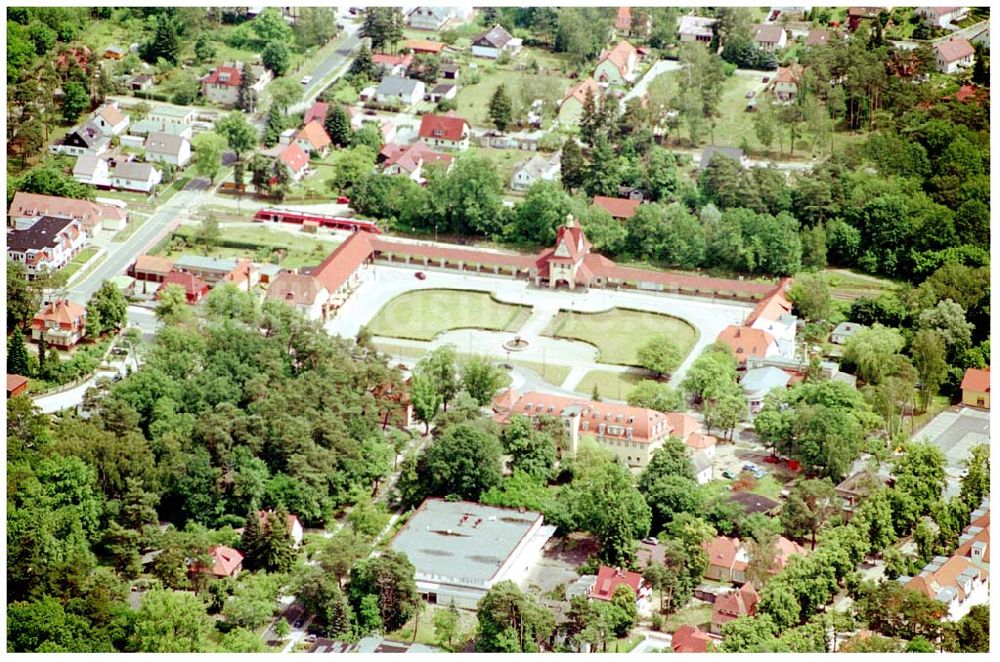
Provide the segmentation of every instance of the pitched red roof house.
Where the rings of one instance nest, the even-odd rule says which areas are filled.
[[[759,596],[751,583],[747,582],[738,590],[728,592],[717,596],[714,604],[711,620],[711,629],[714,634],[721,634],[724,624],[743,616],[754,615],[759,600]]]
[[[39,340],[43,333],[47,342],[58,347],[67,348],[78,343],[85,333],[87,312],[84,306],[67,299],[59,299],[45,305],[33,318],[31,324],[31,334],[33,339]]]
[[[439,54],[445,49],[445,44],[441,42],[419,39],[404,40],[401,44],[403,48],[408,48],[415,53],[420,53]]]
[[[457,142],[464,139],[468,123],[463,118],[455,116],[437,115],[424,115],[421,120],[419,134],[420,138],[448,140]]]
[[[675,653],[706,653],[708,649],[708,644],[713,640],[711,636],[692,625],[686,624],[680,626],[672,636],[672,648]]]
[[[616,67],[623,78],[627,79],[633,74],[632,70],[638,58],[638,52],[629,42],[624,40],[619,42],[610,50],[604,53],[599,59],[599,64],[605,60],[610,62]]]
[[[195,304],[201,301],[208,293],[210,288],[205,282],[190,273],[176,270],[171,270],[169,274],[164,279],[157,291],[157,299],[162,291],[170,285],[179,285],[184,289],[187,302],[191,304]]]
[[[27,377],[15,374],[7,373],[7,397],[9,398],[16,397],[27,390],[27,386],[29,381]]]
[[[232,66],[219,66],[204,78],[202,82],[206,84],[238,88],[242,79],[242,74],[240,69]]]
[[[115,206],[97,203],[86,200],[22,192],[16,192],[8,211],[8,217],[16,223],[20,219],[28,220],[48,216],[60,218],[72,218],[78,220],[89,231],[106,220],[122,220],[126,218],[126,211]]]
[[[938,43],[935,47],[942,60],[946,63],[954,62],[974,55],[974,49],[969,41],[963,38],[951,38],[943,42]]]
[[[961,384],[961,388],[983,392],[990,392],[990,367],[985,368],[987,369],[970,368],[966,371]]]
[[[769,348],[775,341],[774,337],[768,332],[758,329],[734,325],[729,325],[718,335],[717,341],[725,343],[731,347],[740,366],[745,365],[748,356],[766,356]]]
[[[624,198],[615,198],[603,196],[594,196],[592,203],[605,209],[611,214],[612,218],[623,220],[628,220],[634,215],[641,201]]]
[[[213,546],[209,551],[212,564],[211,568],[205,567],[197,562],[193,564],[191,570],[195,573],[209,573],[217,577],[234,577],[239,574],[242,568],[243,556],[238,550],[225,546]]]
[[[570,98],[576,98],[581,104],[585,102],[588,97],[595,96],[599,99],[604,89],[592,78],[588,78],[575,86],[571,87],[564,98],[564,101]]]
[[[307,110],[302,123],[307,126],[310,122],[317,121],[322,124],[325,120],[329,108],[329,104],[321,101],[317,101]]]
[[[594,599],[605,601],[610,601],[616,588],[623,584],[632,588],[634,594],[638,596],[640,592],[640,587],[643,581],[641,574],[634,572],[617,569],[601,565],[594,586],[590,589],[589,596]]]
[[[384,168],[389,169],[395,167],[399,170],[411,174],[428,164],[439,164],[447,170],[453,161],[452,155],[437,153],[424,143],[417,142],[401,149],[394,143],[385,145],[381,153],[385,157]]]
[[[297,144],[293,142],[286,147],[279,155],[280,160],[287,165],[294,177],[300,177],[307,167],[309,159],[305,151]]]
[[[708,555],[708,565],[705,573],[707,577],[721,581],[734,581],[736,577],[741,577],[747,566],[748,558],[740,543],[739,538],[729,538],[725,536],[717,536],[703,545]]]
[[[315,120],[306,123],[296,136],[297,140],[305,141],[312,151],[321,152],[325,150],[330,146],[332,142],[330,138],[319,121]]]

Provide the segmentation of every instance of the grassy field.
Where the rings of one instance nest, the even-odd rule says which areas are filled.
[[[773,499],[779,499],[780,493],[784,486],[772,476],[770,475],[762,479],[757,480],[751,492],[755,494]]]
[[[168,257],[175,257],[181,254],[194,252],[220,258],[240,257],[250,255],[261,261],[270,261],[289,268],[317,265],[340,243],[332,240],[321,240],[311,235],[297,234],[271,230],[263,227],[232,227],[222,228],[220,245],[206,251],[201,247],[193,248],[197,226],[181,226],[172,236],[184,238],[189,247],[171,250],[168,248],[163,254]],[[257,252],[269,254],[256,256]]]
[[[447,609],[444,605],[422,604],[422,609],[418,616],[413,619],[397,631],[387,634],[386,638],[392,641],[419,643],[432,646],[439,646],[437,639],[433,622],[434,616],[438,610]],[[475,612],[459,609],[459,635],[452,644],[453,648],[459,647],[471,637],[475,630],[477,623]]]
[[[116,233],[111,240],[114,242],[122,242],[126,240],[130,237],[150,218],[150,214],[137,214],[133,212],[129,214],[129,221],[125,228]]]
[[[87,262],[97,254],[99,249],[92,246],[84,249],[69,262],[63,270],[67,278],[71,276],[83,266]]]
[[[498,303],[488,293],[456,290],[423,290],[404,293],[388,302],[371,321],[368,326],[374,335],[429,340],[446,331],[463,328],[473,328],[503,331],[513,331],[521,327],[530,315],[530,307]]]
[[[510,184],[516,166],[531,157],[532,153],[527,152],[515,149],[502,149],[475,147],[470,147],[469,152],[488,158],[493,164],[497,173],[499,174],[505,186]]]
[[[637,352],[646,342],[658,335],[667,335],[677,343],[683,357],[687,355],[697,339],[697,331],[683,320],[671,316],[620,308],[616,308],[609,311],[594,314],[560,311],[543,335],[579,340],[598,347],[600,362],[624,365],[638,365]]]
[[[546,381],[556,386],[560,386],[568,376],[571,371],[570,366],[553,365],[549,363],[544,364],[526,361],[512,360],[512,364],[529,369],[537,373]]]
[[[373,345],[375,349],[381,352],[395,356],[399,356],[407,358],[418,359],[422,358],[427,352],[423,349],[395,343],[383,342],[375,342]]]
[[[698,602],[693,606],[687,607],[679,610],[668,617],[665,622],[664,631],[669,632],[673,632],[682,625],[686,624],[698,626],[703,626],[708,624],[711,619],[713,608],[711,604]]]
[[[860,273],[845,269],[828,269],[823,272],[827,275],[831,294],[834,299],[849,302],[862,297],[876,297],[880,294],[894,292],[899,285],[891,280]]]
[[[649,377],[645,374],[637,371],[632,371],[623,373],[597,370],[588,372],[573,390],[590,397],[596,385],[600,397],[617,400],[625,400],[628,393],[637,383]]]

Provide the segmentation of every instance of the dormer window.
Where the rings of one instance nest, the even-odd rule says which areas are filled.
[[[434,136],[438,137],[443,136],[443,131],[440,129],[434,129],[432,133],[433,133]]]

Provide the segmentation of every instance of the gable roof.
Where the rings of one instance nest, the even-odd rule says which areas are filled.
[[[78,157],[73,169],[73,176],[91,176],[96,173],[98,168],[104,161],[102,158],[90,155],[83,155]]]
[[[298,133],[296,137],[308,141],[314,150],[321,150],[331,144],[331,140],[321,124],[317,120],[313,120],[305,125]]]
[[[392,76],[386,76],[380,82],[376,90],[376,94],[393,96],[404,95],[412,95],[423,85],[422,81],[404,77]]]
[[[936,44],[935,48],[937,52],[944,61],[948,63],[954,62],[974,55],[974,50],[969,41],[963,38],[956,38],[952,37],[946,41]]]
[[[304,125],[307,125],[313,121],[324,122],[329,109],[329,104],[321,101],[316,101],[307,111],[303,120]]]
[[[624,219],[630,219],[635,213],[642,201],[625,198],[615,198],[604,196],[594,196],[592,204],[602,207],[610,213],[613,218]]]
[[[636,572],[622,570],[602,565],[599,569],[596,580],[590,592],[590,597],[604,601],[610,601],[616,588],[620,585],[628,585],[637,596],[642,580],[642,575]]]
[[[708,634],[699,629],[695,626],[688,624],[682,624],[675,632],[672,636],[671,644],[672,648],[675,653],[703,653],[707,652],[709,642],[713,640]]]
[[[80,231],[72,228],[73,224],[79,222],[74,219],[59,217],[44,216],[33,223],[30,227],[23,229],[16,229],[8,231],[6,238],[7,250],[19,253],[34,250],[42,250],[59,246],[63,239],[69,239],[68,234],[77,237]]]
[[[287,271],[282,271],[270,284],[266,295],[266,299],[282,301],[299,305],[312,306],[325,289],[322,283],[315,276]]]
[[[86,311],[85,307],[67,299],[61,299],[47,304],[38,312],[34,316],[32,321],[49,322],[71,325],[86,317]]]
[[[116,126],[124,120],[125,118],[118,108],[114,105],[110,104],[105,104],[98,108],[95,112],[94,116],[103,118],[110,126]]]
[[[340,287],[373,252],[373,247],[368,233],[359,232],[352,234],[329,255],[313,272],[313,276],[323,284],[331,294],[336,292]]]
[[[733,590],[717,595],[713,608],[711,620],[713,624],[722,625],[743,616],[753,615],[756,610],[756,606],[759,601],[759,596],[751,583],[747,582],[739,590]]]
[[[146,182],[152,177],[155,170],[153,164],[133,161],[123,161],[116,164],[112,174],[114,177],[129,180]]]
[[[29,382],[28,378],[17,374],[7,373],[7,392],[9,393],[22,387]]]
[[[395,165],[409,173],[413,173],[420,166],[432,163],[439,163],[447,168],[453,160],[453,156],[435,152],[425,143],[418,142],[401,149],[393,143],[394,147],[387,150],[383,150],[387,158],[383,166],[387,168]]]
[[[805,46],[817,46],[824,45],[829,42],[831,35],[829,31],[824,29],[814,29],[809,32],[805,42]]]
[[[377,53],[372,55],[372,62],[386,68],[394,68],[398,66],[408,67],[413,62],[413,58],[412,54],[398,54],[394,55],[390,54]]]
[[[427,138],[440,139],[452,141],[461,141],[466,128],[468,124],[465,119],[456,116],[440,115],[424,115],[421,119],[419,134],[420,138]]]
[[[92,148],[99,144],[111,141],[93,121],[89,120],[84,123],[72,129],[68,135],[76,135],[88,148]]]
[[[500,25],[496,24],[491,28],[475,37],[472,41],[472,45],[477,46],[494,47],[492,48],[500,49],[513,39],[512,35]]]
[[[988,365],[986,369],[970,368],[966,371],[961,384],[962,390],[970,390],[982,392],[990,392],[990,369]]]
[[[160,132],[150,132],[144,143],[144,149],[148,152],[152,152],[158,154],[167,154],[175,157],[179,156],[186,139],[179,135]]]
[[[744,364],[748,356],[765,356],[767,348],[774,342],[774,337],[766,331],[759,329],[734,325],[729,325],[719,335],[716,340],[724,343],[732,348],[739,364]]]
[[[86,200],[22,192],[16,192],[8,212],[11,217],[30,217],[51,216],[76,219],[80,221],[87,227],[92,227],[106,219],[125,219],[126,211],[115,206],[97,203]]]
[[[141,255],[136,258],[135,263],[133,268],[133,272],[138,272],[158,274],[165,276],[173,269],[174,260],[169,258],[150,255]]]
[[[747,564],[744,560],[738,559],[741,551],[739,538],[731,538],[724,536],[717,536],[711,540],[704,543],[703,546],[708,556],[708,564],[729,569],[744,570]]]
[[[632,20],[631,11],[631,7],[618,7],[615,25],[615,29],[621,31],[630,29]]]
[[[780,42],[784,32],[784,28],[779,24],[761,24],[754,27],[753,41],[760,43],[771,43],[775,44]]]
[[[445,47],[444,43],[436,41],[420,39],[409,39],[403,41],[401,45],[404,48],[408,48],[416,52],[440,53]]]
[[[308,156],[302,148],[297,143],[292,142],[280,153],[279,157],[283,163],[285,163],[294,174],[304,169],[308,164]]]
[[[538,153],[514,169],[515,177],[518,173],[525,172],[533,178],[541,178],[551,173],[554,168],[557,172],[560,165],[560,154],[556,153],[550,154]]]
[[[604,89],[592,78],[589,78],[570,88],[564,98],[563,102],[573,98],[577,99],[581,104],[585,103],[587,98],[593,96],[600,98]]]
[[[779,67],[773,81],[775,83],[799,84],[804,70],[803,66],[797,63],[791,63],[788,67]]]
[[[209,289],[207,284],[193,274],[183,271],[172,269],[163,280],[159,290],[165,289],[168,285],[180,285],[184,290],[186,295],[198,295]]]
[[[231,87],[239,87],[242,79],[242,73],[240,69],[236,67],[223,65],[216,68],[202,80],[203,83]]]
[[[241,564],[244,558],[242,554],[237,550],[230,547],[220,545],[210,548],[209,553],[212,559],[213,566],[211,570],[212,574],[220,577],[231,576]]]
[[[599,63],[605,61],[610,61],[619,71],[623,77],[629,73],[629,63],[630,59],[638,55],[636,50],[628,41],[622,40],[615,45],[612,49],[602,54]]]

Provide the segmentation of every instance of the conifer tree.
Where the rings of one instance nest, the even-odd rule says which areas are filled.
[[[288,525],[288,512],[283,506],[274,511],[269,513],[258,544],[256,550],[256,560],[258,567],[272,573],[288,572],[293,565],[295,556],[294,545]]]
[[[29,360],[23,334],[19,328],[15,328],[8,340],[7,369],[8,373],[24,376],[31,376],[29,373]]]
[[[512,122],[512,103],[504,84],[500,84],[496,89],[489,103],[489,115],[491,120],[502,134]]]
[[[257,97],[257,91],[252,87],[257,81],[255,76],[251,70],[250,66],[244,66],[241,74],[241,78],[238,92],[237,107],[241,110],[248,113],[253,113],[256,107]]]
[[[352,132],[348,115],[343,106],[339,104],[333,104],[328,111],[324,123],[324,128],[333,143],[340,148],[350,144]]]
[[[570,192],[574,191],[584,184],[586,165],[580,145],[574,139],[570,139],[565,142],[562,150],[561,159],[561,181],[564,189]]]
[[[241,537],[239,550],[244,556],[244,567],[248,570],[254,570],[259,567],[258,558],[259,550],[263,536],[259,513],[259,507],[255,499],[248,509],[243,533]]]

